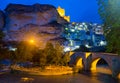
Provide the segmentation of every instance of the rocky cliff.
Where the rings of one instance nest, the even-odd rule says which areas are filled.
[[[32,24],[30,23],[34,24],[39,25],[44,25],[50,23],[54,21],[60,22],[62,23],[59,15],[55,7],[54,7],[50,5],[40,5],[42,4],[27,5],[13,4],[9,4],[5,10],[5,11],[7,15],[7,23],[6,27],[9,28],[10,31],[16,30],[21,27],[22,27],[27,24]]]
[[[4,27],[5,23],[5,16],[3,12],[4,11],[0,11],[0,29],[2,29]]]
[[[9,4],[5,10],[6,16],[6,20],[5,31],[7,35],[6,34],[5,40],[10,41],[26,41],[30,39],[30,38],[34,38],[37,42],[37,44],[41,42],[45,44],[47,41],[60,37],[60,36],[62,32],[62,25],[63,23],[67,23],[68,22],[61,17],[60,16],[57,11],[55,7],[51,5],[36,4],[32,5],[28,5],[14,4]]]

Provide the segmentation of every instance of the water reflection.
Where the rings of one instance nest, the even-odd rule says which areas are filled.
[[[112,73],[110,69],[106,66],[100,66],[102,67],[98,67],[96,71],[93,72],[87,71],[88,72],[84,71],[80,72],[80,74],[87,76],[90,78],[92,79],[90,80],[95,80],[95,79],[99,81],[101,83],[120,83],[120,78],[114,78],[112,77]]]
[[[82,72],[81,74],[85,75],[92,79],[93,81],[95,79],[100,81],[100,83],[120,83],[120,79],[116,79],[111,76],[111,74],[100,73],[98,72],[94,73],[88,72]]]
[[[29,83],[89,83],[87,82],[92,83],[120,83],[120,79],[118,79],[112,78],[111,72],[108,70],[104,71],[104,73],[102,70],[104,69],[105,70],[105,68],[100,68],[99,68],[97,72],[89,72],[83,71],[79,73],[69,75],[53,76],[39,76],[25,75],[21,74],[23,75],[17,74],[0,74],[0,83],[28,83],[28,81],[22,81],[20,80],[24,77],[29,78],[35,79],[30,82],[29,80]],[[101,71],[103,72],[101,72],[99,71]]]

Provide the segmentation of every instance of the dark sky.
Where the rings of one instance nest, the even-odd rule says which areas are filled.
[[[31,5],[36,3],[47,4],[51,4],[55,6],[56,7],[60,6],[66,10],[66,15],[70,15],[71,21],[72,22],[88,22],[101,23],[100,17],[98,13],[98,8],[97,1],[95,0],[1,0],[0,3],[0,8],[1,10],[5,9],[6,6],[10,3],[22,4]]]

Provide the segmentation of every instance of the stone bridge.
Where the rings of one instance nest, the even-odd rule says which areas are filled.
[[[117,54],[103,53],[94,53],[86,52],[88,53],[80,52],[70,52],[70,55],[71,59],[69,63],[70,66],[75,66],[83,69],[84,70],[96,70],[96,67],[97,63],[100,59],[104,59],[108,65],[111,71],[112,71],[112,75],[113,77],[117,77],[119,75],[120,71],[120,56],[116,55]]]

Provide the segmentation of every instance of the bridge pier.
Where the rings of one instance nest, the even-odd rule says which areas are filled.
[[[90,52],[86,52],[85,55],[84,68],[85,71],[90,71],[90,65],[91,67],[90,63],[92,59],[91,53]]]
[[[120,61],[114,58],[113,60],[112,58],[112,69],[111,67],[112,71],[112,77],[117,78],[119,76],[120,70],[120,64],[119,66],[120,62]]]

